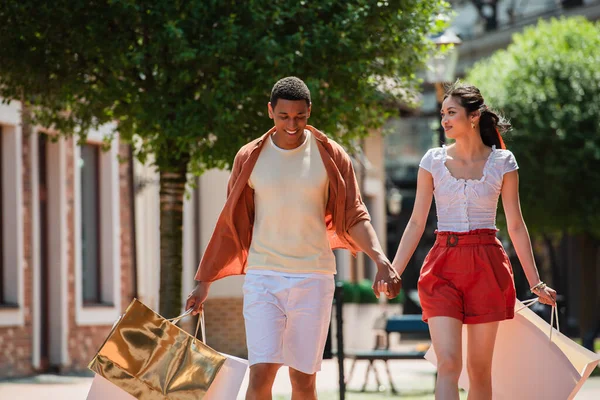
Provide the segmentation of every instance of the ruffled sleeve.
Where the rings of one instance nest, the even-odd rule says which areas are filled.
[[[429,149],[426,153],[422,158],[419,164],[420,167],[426,170],[431,173],[432,173],[433,153],[433,149]]]
[[[504,162],[503,174],[517,170],[519,168],[516,159],[514,155],[511,151],[505,149],[506,155]]]

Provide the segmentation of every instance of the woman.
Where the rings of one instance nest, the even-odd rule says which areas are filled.
[[[441,121],[447,137],[455,140],[454,144],[429,150],[422,159],[418,175],[415,206],[393,262],[394,268],[402,274],[423,233],[432,199],[435,194],[438,223],[436,242],[424,261],[418,285],[424,320],[428,323],[438,362],[438,376],[436,384],[436,399],[458,399],[458,381],[462,366],[462,324],[468,324],[468,347],[467,366],[470,382],[469,399],[492,399],[491,373],[492,357],[499,321],[514,318],[515,290],[511,265],[496,234],[495,221],[498,199],[501,194],[507,222],[508,231],[533,293],[545,304],[555,305],[556,292],[541,281],[533,257],[529,235],[521,213],[519,201],[517,163],[512,153],[506,149],[500,133],[511,127],[486,106],[479,90],[473,86],[457,84],[446,93],[441,110]],[[379,291],[388,292],[384,283],[379,282]]]

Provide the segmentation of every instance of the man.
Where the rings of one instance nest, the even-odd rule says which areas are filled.
[[[260,138],[242,147],[235,158],[228,187],[228,197],[195,277],[198,284],[187,299],[186,308],[198,313],[207,297],[210,283],[227,275],[246,274],[244,286],[244,312],[250,368],[250,377],[246,400],[271,399],[272,385],[278,369],[283,365],[289,366],[293,400],[316,399],[315,377],[320,368],[330,320],[334,287],[335,261],[332,248],[345,248],[354,253],[361,249],[376,263],[378,270],[373,288],[378,296],[380,291],[393,299],[400,290],[401,280],[383,253],[360,195],[350,158],[340,146],[307,123],[311,110],[310,91],[301,79],[288,77],[277,82],[273,88],[268,106],[269,117],[274,120],[275,126]]]

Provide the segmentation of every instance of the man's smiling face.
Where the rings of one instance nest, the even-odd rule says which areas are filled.
[[[305,139],[304,130],[307,124],[307,121],[310,115],[311,108],[305,100],[291,100],[279,99],[273,108],[272,103],[268,103],[269,117],[274,120],[276,131],[274,138],[275,144],[279,147],[285,149],[292,149],[301,145]]]

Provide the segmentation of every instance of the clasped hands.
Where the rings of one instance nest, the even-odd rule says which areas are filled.
[[[382,293],[389,299],[395,298],[400,292],[402,285],[402,279],[386,257],[382,257],[377,260],[376,259],[377,271],[372,288],[377,298],[379,298]]]

